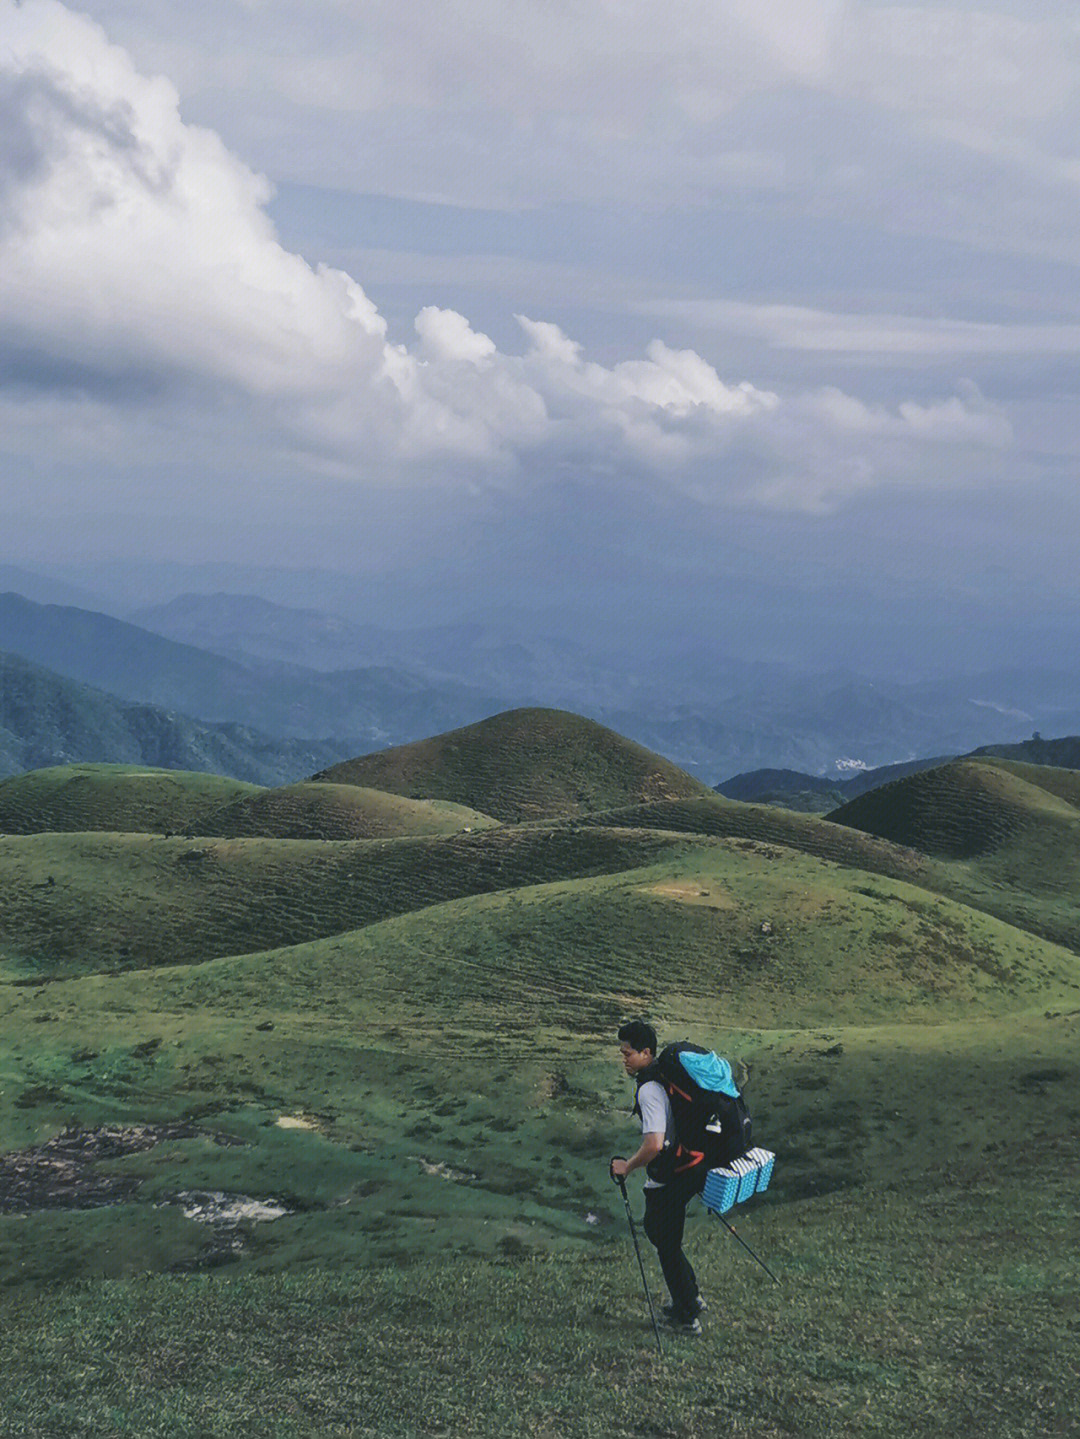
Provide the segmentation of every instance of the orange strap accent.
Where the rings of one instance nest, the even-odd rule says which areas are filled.
[[[676,1158],[684,1152],[690,1154],[692,1157],[687,1163],[681,1164],[676,1163],[673,1169],[675,1173],[683,1172],[695,1166],[703,1161],[705,1157],[704,1152],[688,1150],[684,1151],[682,1146],[678,1145],[676,1152]]]

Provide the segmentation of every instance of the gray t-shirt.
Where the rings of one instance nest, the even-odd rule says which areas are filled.
[[[643,1135],[653,1133],[663,1133],[665,1138],[665,1148],[673,1142],[673,1125],[670,1101],[666,1091],[660,1083],[651,1079],[640,1085],[637,1094],[637,1100],[641,1113]],[[662,1183],[646,1176],[644,1188],[663,1187]]]

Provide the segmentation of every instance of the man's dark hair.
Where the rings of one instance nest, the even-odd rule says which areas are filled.
[[[641,1052],[649,1050],[655,1055],[658,1050],[658,1042],[655,1029],[642,1019],[635,1019],[624,1024],[619,1028],[617,1037],[620,1042],[628,1044],[635,1050]]]

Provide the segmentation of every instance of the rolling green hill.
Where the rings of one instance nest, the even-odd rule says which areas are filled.
[[[675,833],[708,835],[784,846],[829,861],[920,883],[933,884],[937,872],[932,861],[914,850],[857,830],[839,827],[820,818],[766,805],[738,803],[713,794],[684,800],[665,801],[597,812],[582,819],[582,824],[654,829]]]
[[[0,1281],[5,1293],[5,1421],[14,1433],[276,1434],[602,1439],[735,1433],[758,1439],[1068,1433],[1080,1401],[1074,1365],[1080,944],[1052,943],[1046,924],[1069,926],[1073,777],[980,761],[877,822],[913,839],[943,834],[963,858],[924,853],[847,825],[722,799],[595,725],[544,710],[510,716],[382,758],[390,785],[374,798],[329,782],[227,798],[215,815],[272,828],[349,822],[350,806],[402,825],[445,814],[457,832],[366,840],[41,831],[0,837]],[[774,1287],[714,1221],[691,1211],[689,1248],[711,1306],[704,1340],[656,1354],[619,1192],[607,1181],[607,1158],[638,1143],[614,1031],[632,1013],[727,1053],[742,1076],[758,1139],[778,1152],[774,1185],[733,1219],[782,1280]],[[282,1217],[223,1228],[189,1217],[192,1195],[277,1204]],[[136,790],[156,820],[200,794],[201,776],[146,777]],[[53,804],[75,802],[55,776],[25,776],[25,795]],[[117,805],[132,774],[96,772],[97,806]],[[493,801],[503,823],[482,828],[450,790]],[[52,1155],[65,1178],[34,1204],[25,1197]]]
[[[14,975],[39,976],[148,967],[209,959],[220,955],[299,943],[344,931],[456,897],[633,868],[662,853],[686,847],[693,839],[656,832],[591,829],[582,836],[561,828],[529,827],[479,829],[447,836],[336,842],[276,839],[169,838],[134,834],[43,834],[0,837],[0,963]]]
[[[849,804],[829,817],[839,826],[854,826],[917,845],[926,856],[924,885],[1070,948],[1080,950],[1080,809],[1069,802],[1069,797],[1079,797],[1077,772],[987,759],[961,761],[897,782]]]
[[[446,834],[489,827],[497,822],[475,810],[438,800],[412,800],[378,790],[321,782],[308,782],[238,797],[218,810],[201,833],[237,838],[254,837],[289,839],[345,840]]]
[[[35,770],[0,781],[0,835],[84,831],[206,833],[210,817],[231,801],[263,793],[258,787],[217,775],[124,765],[82,764]]]
[[[980,758],[980,762],[1012,775],[1032,787],[1042,790],[1080,811],[1080,769],[1056,766],[1047,763],[1023,762],[1005,757],[988,756]],[[1075,756],[1080,761],[1080,753]]]
[[[562,710],[520,709],[499,714],[475,724],[430,739],[349,760],[321,772],[315,779],[366,786],[412,797],[438,799],[470,806],[505,822],[574,816],[636,802],[711,795],[711,790],[669,762],[600,725]]]
[[[974,859],[1000,849],[1023,831],[1049,823],[1070,825],[1080,814],[1046,786],[1062,787],[1052,777],[1055,772],[1028,765],[1024,770],[1001,763],[961,760],[902,779],[850,802],[829,815],[830,820],[927,853],[953,859]]]
[[[490,827],[497,822],[473,810],[439,801],[415,801],[353,786],[309,782],[269,789],[211,774],[120,765],[81,764],[31,771],[0,781],[0,834],[107,831],[218,837],[340,840],[445,834]]]

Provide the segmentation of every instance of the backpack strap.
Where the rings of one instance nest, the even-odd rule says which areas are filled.
[[[635,1076],[636,1083],[634,1103],[630,1115],[642,1119],[642,1113],[638,1096],[641,1085],[654,1079],[664,1085],[664,1080],[660,1072],[658,1063],[654,1060],[652,1064]]]

